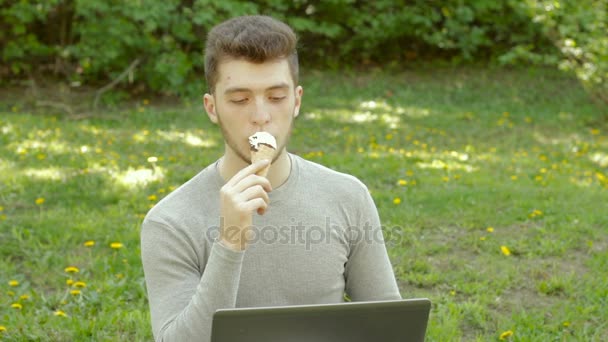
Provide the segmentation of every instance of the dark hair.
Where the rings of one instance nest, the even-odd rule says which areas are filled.
[[[287,59],[294,85],[298,85],[298,60],[296,48],[297,38],[293,30],[285,23],[268,16],[253,15],[232,18],[214,27],[209,33],[207,37],[204,60],[205,66],[205,75],[209,92],[213,94],[218,78],[218,66],[224,58],[244,59],[254,63],[262,63],[266,61],[283,58]]]

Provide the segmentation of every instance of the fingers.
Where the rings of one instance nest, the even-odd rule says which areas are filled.
[[[235,174],[227,183],[230,187],[235,185],[248,176],[256,173],[265,167],[270,164],[270,160],[260,160],[244,168]]]
[[[267,192],[269,192],[272,190],[271,185],[268,179],[264,177],[253,174],[248,176],[232,186],[233,191],[238,192],[242,192],[252,187],[259,186]]]
[[[245,200],[246,201],[250,201],[254,199],[258,198],[262,199],[265,204],[267,205],[270,201],[268,194],[261,186],[257,185],[257,186],[250,187],[243,191],[241,195],[242,195]]]

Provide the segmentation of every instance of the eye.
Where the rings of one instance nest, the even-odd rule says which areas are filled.
[[[285,96],[274,96],[270,97],[270,100],[274,102],[278,102],[283,100],[287,97]]]
[[[229,101],[235,104],[245,104],[248,100],[248,98],[244,98],[240,99],[232,99]]]

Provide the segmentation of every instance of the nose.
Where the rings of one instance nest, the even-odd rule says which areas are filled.
[[[251,120],[253,124],[261,126],[270,122],[271,118],[269,106],[263,98],[258,98],[255,102],[255,107],[251,116]]]

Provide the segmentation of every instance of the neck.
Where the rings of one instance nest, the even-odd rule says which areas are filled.
[[[270,182],[273,189],[278,187],[284,183],[289,177],[291,170],[291,160],[285,148],[280,153],[279,157],[272,163],[268,173],[267,178]],[[234,153],[226,152],[219,162],[219,166],[218,166],[221,177],[226,181],[230,180],[235,174],[249,165]]]

